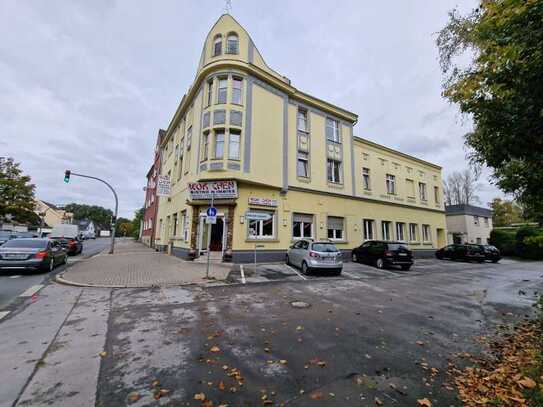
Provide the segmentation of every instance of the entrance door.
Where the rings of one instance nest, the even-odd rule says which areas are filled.
[[[223,245],[223,241],[224,221],[222,217],[217,217],[216,223],[212,225],[211,232],[210,251],[222,251]]]

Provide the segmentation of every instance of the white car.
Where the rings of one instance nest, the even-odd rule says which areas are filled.
[[[343,267],[342,254],[332,242],[326,241],[319,241],[315,242],[307,239],[302,239],[295,243],[287,250],[286,263],[300,268],[303,274],[307,274],[312,270],[319,270],[328,271],[335,275],[340,275]]]

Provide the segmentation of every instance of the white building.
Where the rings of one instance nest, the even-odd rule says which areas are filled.
[[[448,234],[448,239],[449,243],[464,243],[487,244],[492,228],[492,212],[490,209],[464,204],[457,205],[445,206],[446,214],[446,219]]]

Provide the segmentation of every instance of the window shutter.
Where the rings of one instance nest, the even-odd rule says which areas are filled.
[[[343,229],[343,218],[337,217],[328,217],[327,221],[328,227],[328,229]]]
[[[312,223],[313,221],[313,215],[303,214],[302,214],[297,213],[293,214],[293,221],[296,222]]]

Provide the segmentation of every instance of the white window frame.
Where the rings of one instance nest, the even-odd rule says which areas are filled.
[[[213,102],[213,84],[214,84],[213,80],[209,80],[207,83],[208,87],[207,88],[208,93],[207,98],[207,106],[211,106]]]
[[[418,224],[414,223],[409,223],[409,240],[413,242],[419,241],[418,240]]]
[[[370,168],[366,167],[363,167],[362,169],[363,189],[367,191],[371,191],[371,172]]]
[[[217,100],[217,104],[227,104],[228,102],[228,77],[219,77],[218,80]],[[221,96],[222,92],[220,91],[224,91],[224,101],[221,100]],[[221,86],[221,83],[225,84],[223,85],[225,86]]]
[[[403,222],[396,222],[396,240],[404,242],[406,241],[405,237],[406,232],[405,227],[405,223]]]
[[[213,50],[212,56],[218,56],[222,54],[222,35],[218,34],[220,35],[216,35],[213,42]]]
[[[297,115],[297,130],[304,132],[308,132],[308,113],[306,109],[298,108]]]
[[[226,50],[225,54],[235,55],[239,54],[239,36],[235,33],[231,33],[227,35],[226,40]]]
[[[223,159],[224,157],[225,138],[225,134],[224,130],[220,130],[215,132],[214,136],[214,159]],[[218,145],[222,146],[219,156]],[[219,141],[219,138],[221,138],[221,141]]]
[[[265,221],[261,220],[254,221],[250,220],[247,220],[247,233],[246,231],[247,240],[274,240],[276,235],[276,216],[275,212],[266,211],[254,209],[250,209],[251,212],[261,212],[268,213],[272,214],[272,235],[262,235],[264,224]],[[250,226],[251,222],[255,222],[257,226],[257,234],[253,235],[249,234]]]
[[[293,213],[292,228],[292,238],[293,240],[306,239],[312,239],[314,235],[314,215],[309,215],[309,216],[313,217],[311,222],[307,222],[303,221],[299,222],[300,224],[300,228],[301,236],[295,236],[294,233],[294,226],[296,222],[295,223],[294,217],[297,213]],[[304,226],[309,223],[311,226],[310,231],[310,235],[305,237],[304,232]],[[298,214],[303,215],[307,215],[309,214],[304,214],[300,213]]]
[[[307,178],[309,178],[309,154],[308,152],[298,151],[297,156],[296,170],[297,174],[298,177]],[[300,163],[304,163],[303,164],[305,170],[305,174],[301,174],[300,171]]]
[[[391,226],[392,222],[390,221],[381,221],[381,226],[382,240],[386,241],[390,241],[392,240],[390,234],[391,236]]]
[[[423,224],[422,227],[423,242],[431,242],[431,230],[430,225],[426,224]]]
[[[345,223],[345,217],[331,216],[329,218],[343,219],[342,220],[342,227],[341,229],[333,228],[329,228],[328,225],[328,218],[327,219],[327,236],[329,240],[334,241],[345,241],[345,228],[346,230]],[[341,237],[338,237],[338,231],[341,231]],[[329,232],[332,231],[332,236],[331,238]]]
[[[232,79],[232,104],[242,105],[243,103],[243,78],[235,76],[233,76]],[[239,101],[235,99],[239,97]],[[239,87],[235,85],[239,84]]]
[[[341,184],[342,182],[342,161],[339,161],[328,157],[327,162],[327,181],[333,183],[337,184]],[[338,164],[338,179],[335,178],[334,164]]]
[[[370,240],[374,240],[375,238],[375,221],[371,219],[363,219],[363,238],[365,241]]]
[[[419,187],[419,197],[421,201],[427,201],[427,190],[426,183],[420,182],[418,183]]]
[[[396,179],[395,175],[391,174],[386,174],[386,187],[387,193],[391,195],[395,195],[396,193]]]
[[[241,146],[241,132],[237,131],[234,131],[230,130],[229,132],[228,143],[228,159],[231,160],[240,160],[241,152],[240,150]],[[237,153],[235,156],[231,153],[236,150],[231,147],[236,144],[237,144]],[[235,138],[237,138],[237,142],[236,143]]]
[[[341,142],[340,131],[340,125],[339,121],[331,118],[326,117],[326,127],[327,129],[331,129],[331,138],[329,135],[328,131],[325,132],[327,140],[336,143],[340,144]]]

